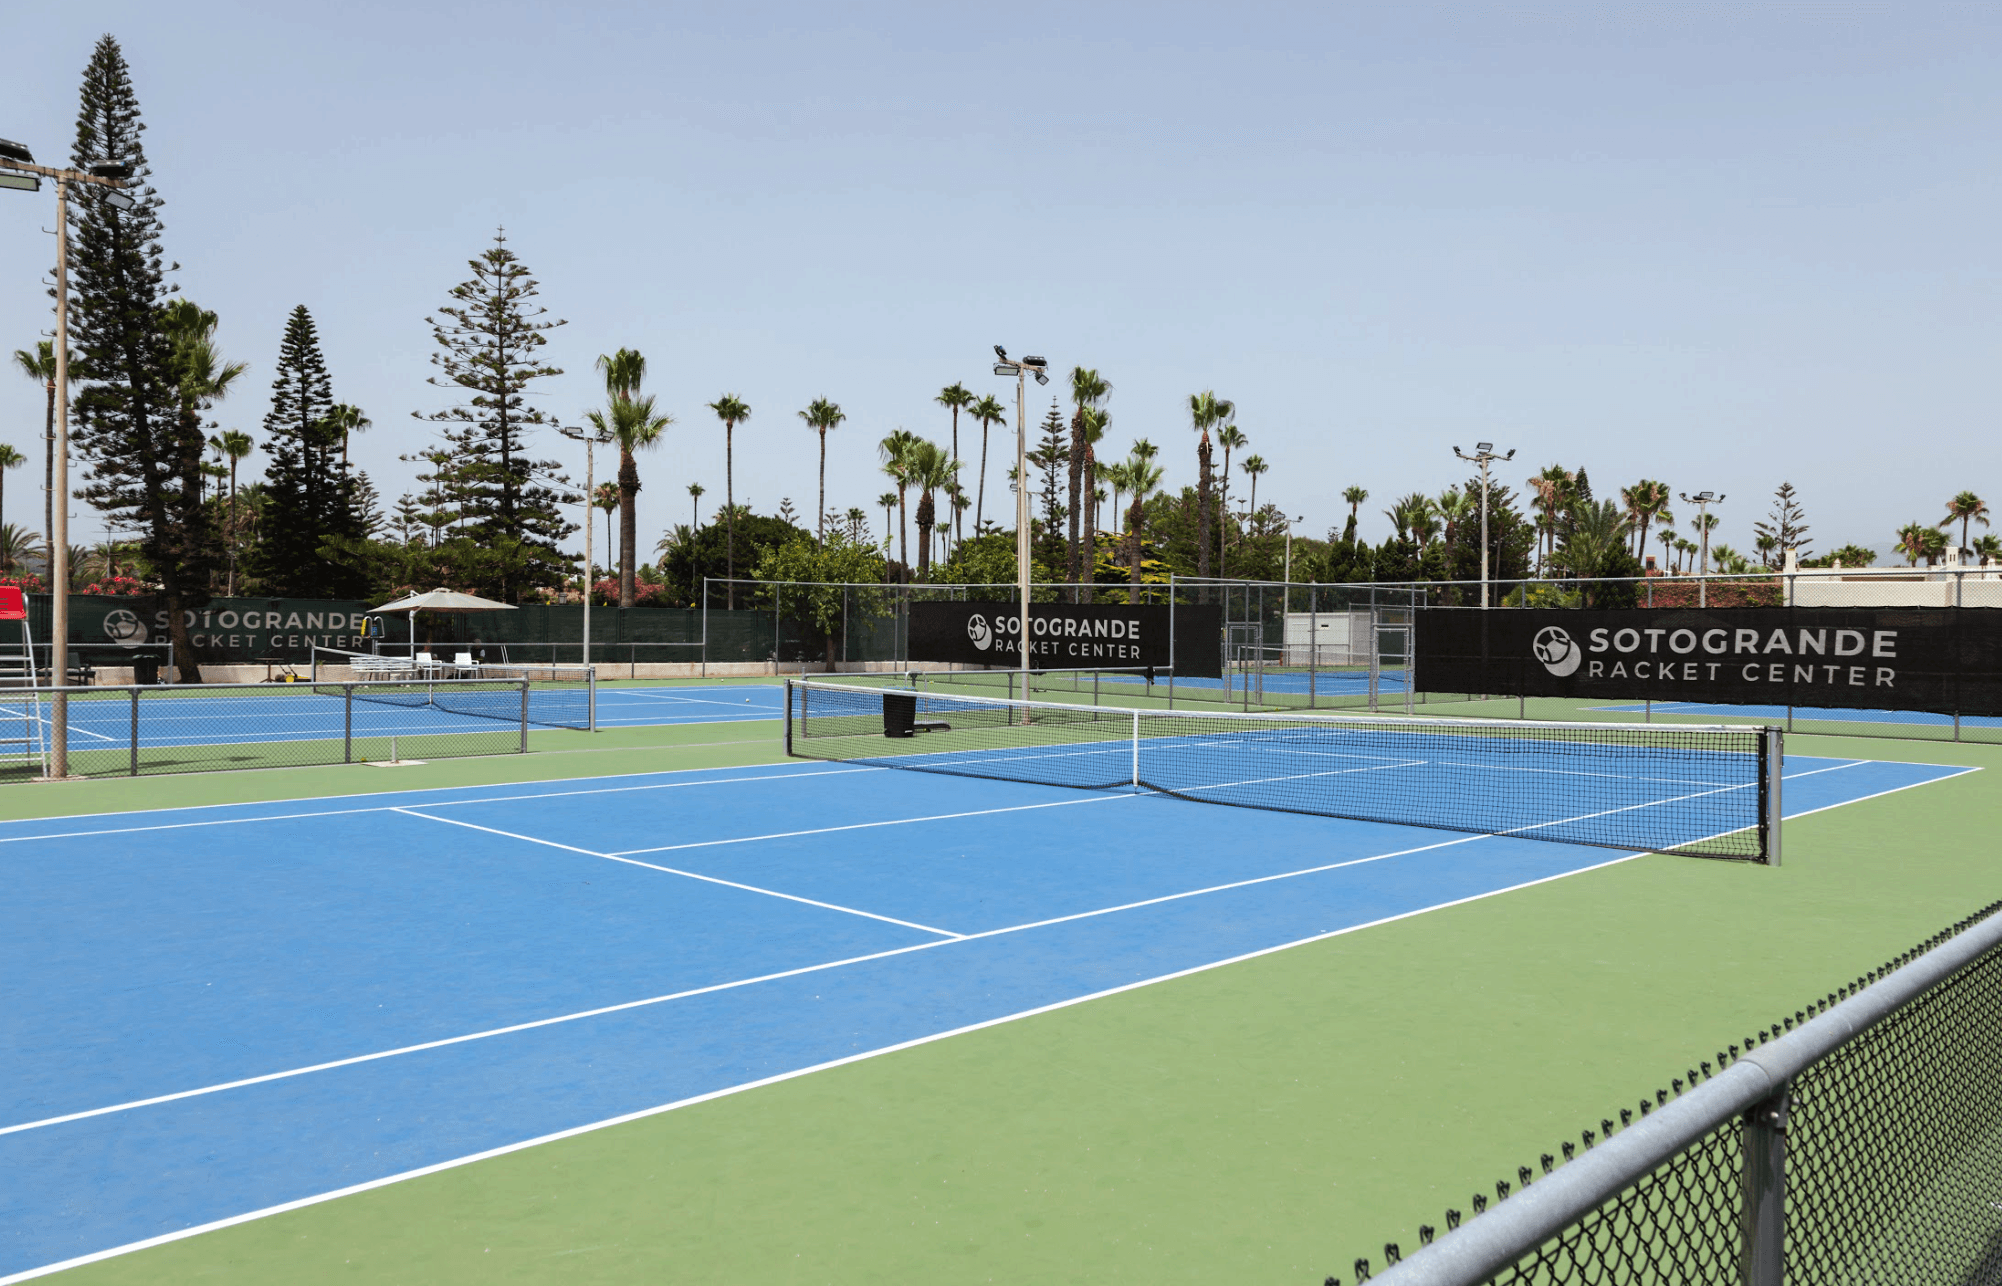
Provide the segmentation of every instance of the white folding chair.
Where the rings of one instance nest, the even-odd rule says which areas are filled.
[[[479,664],[470,652],[460,652],[455,654],[452,667],[462,675],[478,676]]]

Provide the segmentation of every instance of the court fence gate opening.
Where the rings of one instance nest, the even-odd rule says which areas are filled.
[[[2002,1277],[2002,1208],[1995,1179],[2002,1171],[2002,903],[1996,902],[1865,975],[1666,1076],[1667,1084],[1597,1123],[1530,1165],[1443,1214],[1443,1230],[1421,1223],[1414,1250],[1393,1242],[1348,1264],[1351,1280],[1385,1286],[1523,1286],[1580,1282],[1768,1286],[1842,1286],[1862,1282],[1963,1284]],[[1343,1274],[1329,1274],[1323,1286],[1343,1286]]]

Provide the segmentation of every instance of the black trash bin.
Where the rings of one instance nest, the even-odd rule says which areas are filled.
[[[141,685],[157,685],[160,681],[161,660],[158,656],[148,655],[135,655],[133,659],[134,683]]]

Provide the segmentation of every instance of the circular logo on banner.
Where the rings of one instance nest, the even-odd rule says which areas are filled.
[[[106,615],[103,624],[104,634],[119,645],[129,647],[136,646],[146,641],[148,630],[136,614],[126,609],[116,609]]]
[[[967,622],[967,633],[969,638],[979,650],[988,650],[992,643],[992,632],[987,621],[983,615],[975,614]]]
[[[1582,652],[1565,629],[1551,624],[1539,630],[1532,643],[1532,652],[1551,674],[1558,677],[1568,677],[1578,669],[1582,661]]]

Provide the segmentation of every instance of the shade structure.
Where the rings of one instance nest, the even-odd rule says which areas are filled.
[[[443,588],[439,588],[381,605],[373,610],[379,612],[430,610],[465,612],[476,611],[517,610],[511,605]]]

